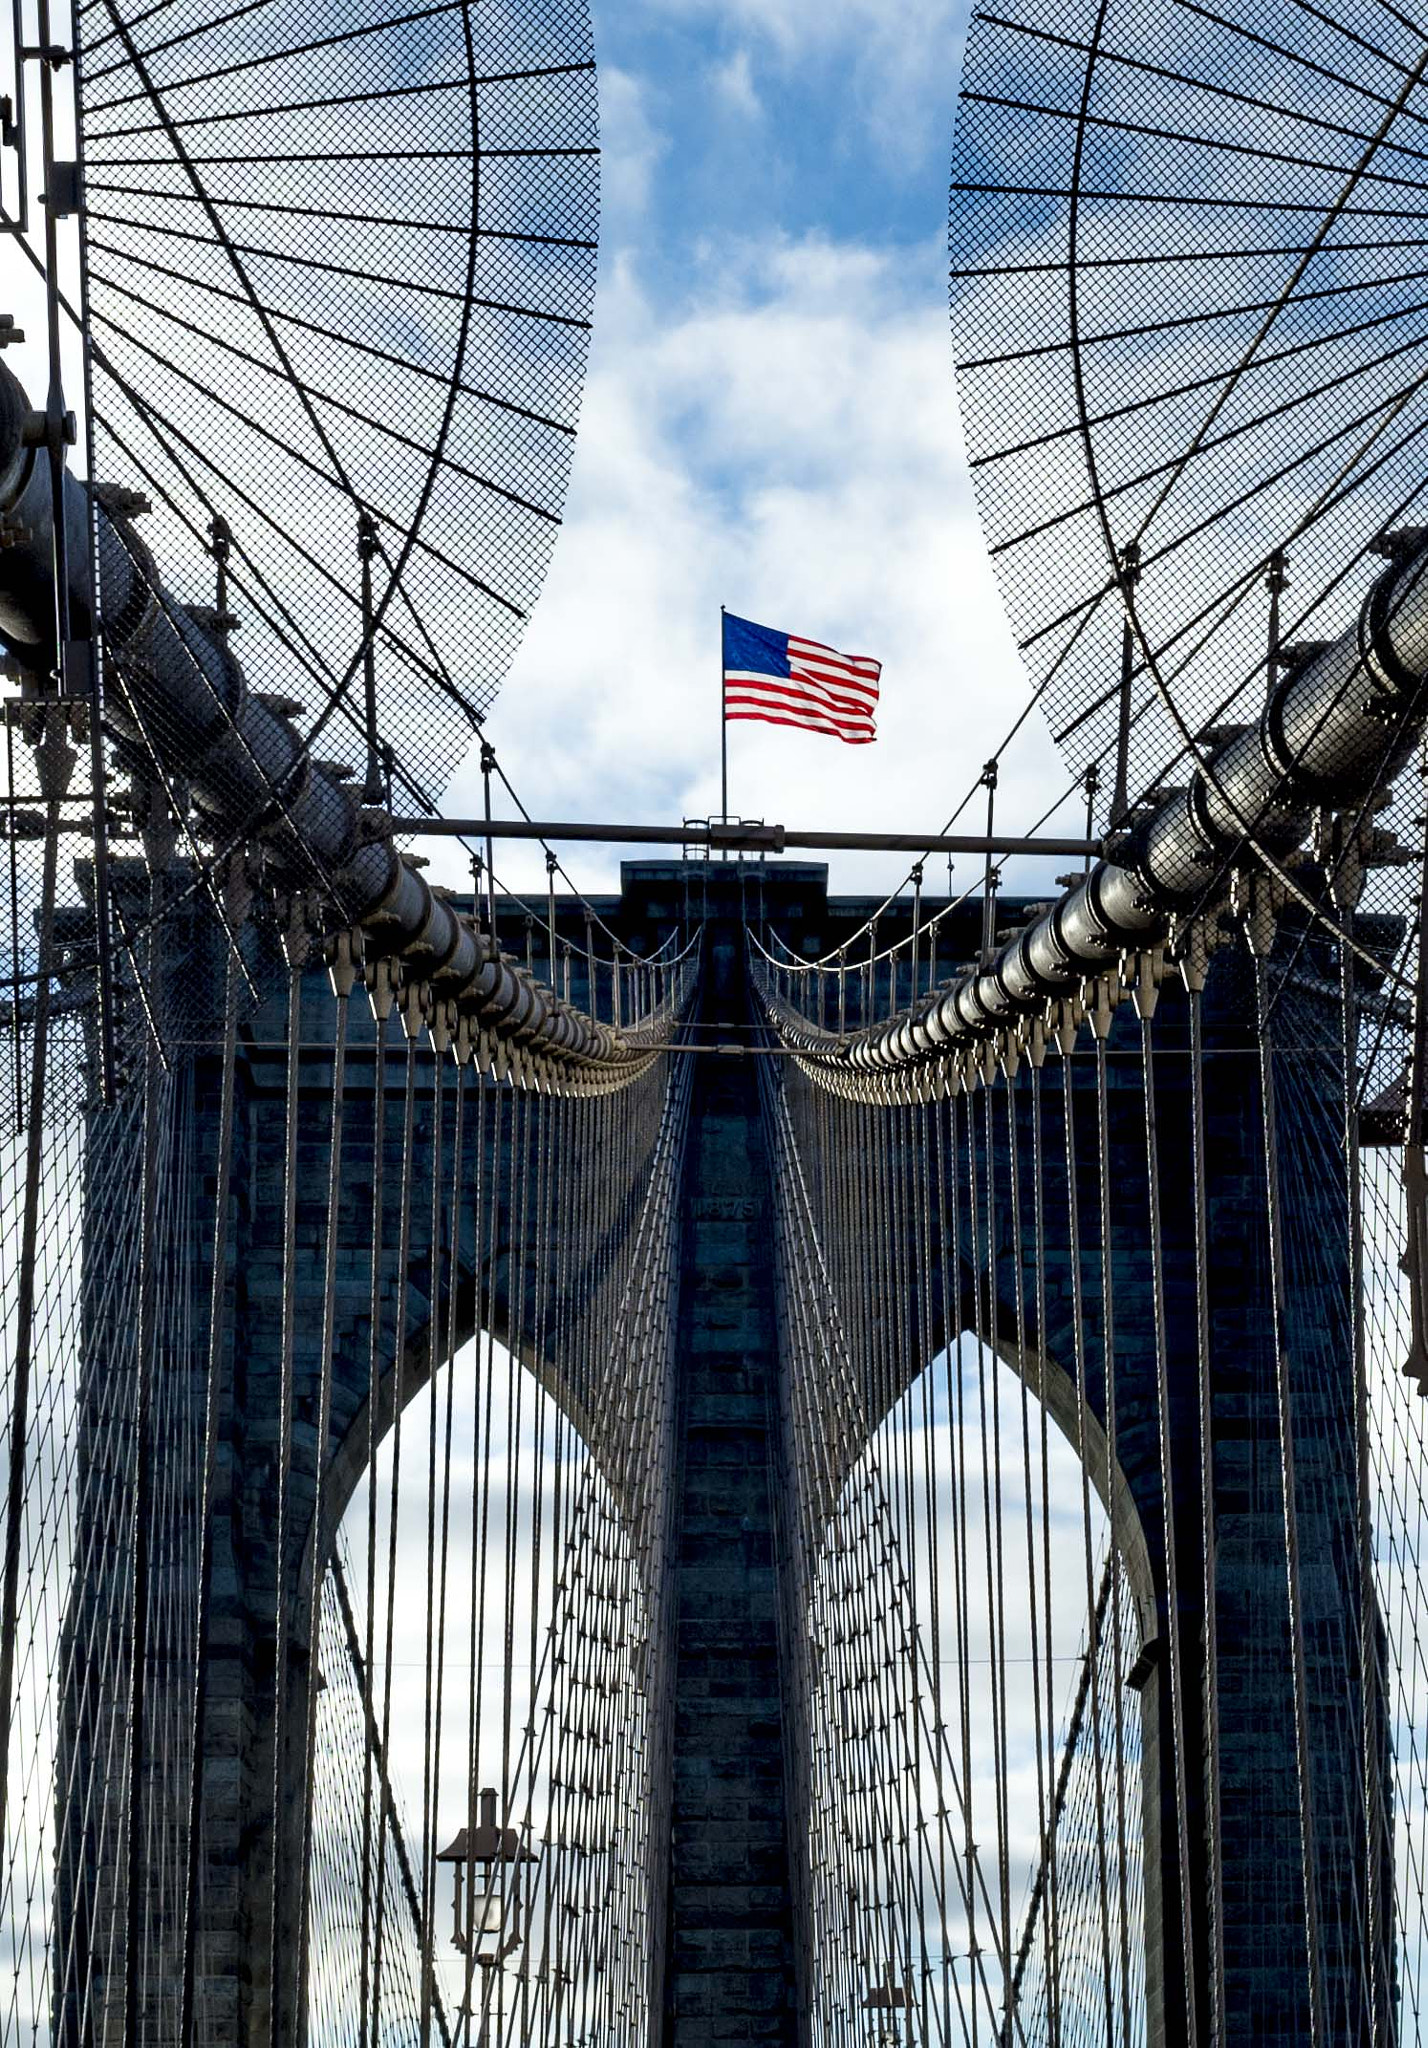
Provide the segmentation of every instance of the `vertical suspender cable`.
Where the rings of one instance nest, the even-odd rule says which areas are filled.
[[[1381,1878],[1387,1847],[1378,1735],[1383,1712],[1378,1647],[1378,1602],[1373,1559],[1373,1473],[1364,1313],[1364,1235],[1358,1127],[1358,1027],[1355,964],[1350,946],[1340,945],[1345,1177],[1350,1234],[1349,1311],[1353,1362],[1355,1430],[1355,1495],[1358,1563],[1360,1712],[1362,1720],[1362,1786],[1367,1914],[1368,2048],[1378,2048],[1385,2001],[1385,1977],[1391,1977],[1383,1950],[1383,1906]],[[1339,903],[1346,932],[1353,934],[1354,905]]]
[[[48,733],[41,749],[42,764],[49,753],[58,787],[48,792],[38,929],[38,945],[33,1014],[25,1175],[21,1214],[17,1295],[15,1308],[3,1579],[0,1583],[0,1849],[6,1842],[15,1681],[16,1623],[29,1450],[29,1410],[35,1334],[38,1222],[44,1163],[44,1136],[60,808],[58,799],[69,777],[63,766],[66,751]]]
[[[487,1619],[487,1569],[490,1552],[490,1504],[492,1477],[492,1434],[496,1308],[496,1269],[501,1203],[510,1181],[502,1153],[503,1111],[511,1090],[500,1081],[489,1092],[489,1119],[483,1118],[489,1162],[486,1178],[487,1219],[477,1218],[479,1233],[485,1223],[485,1281],[477,1296],[483,1304],[476,1400],[472,1419],[478,1436],[473,1459],[472,1548],[472,1701],[468,1757],[468,1837],[473,1846],[478,1821]],[[475,1943],[475,1863],[469,1856],[463,1871],[466,1907],[464,1993],[464,2048],[470,2048],[476,1966]]]
[[[1263,1146],[1266,1178],[1265,1197],[1270,1259],[1272,1327],[1279,1436],[1286,1578],[1295,1724],[1295,1749],[1299,1807],[1310,2039],[1308,2048],[1319,2048],[1323,2040],[1323,1991],[1318,1894],[1318,1870],[1308,1718],[1309,1711],[1299,1546],[1291,1366],[1284,1323],[1286,1309],[1275,1109],[1274,1053],[1269,1019],[1265,937],[1257,928],[1252,930]]]
[[[131,1582],[126,1771],[123,1836],[125,1856],[124,2048],[140,2048],[143,2023],[140,1970],[144,1938],[143,1815],[149,1621],[151,1470],[151,1429],[157,1343],[155,1294],[159,1256],[157,1213],[159,1190],[159,1095],[162,1079],[157,1042],[150,1033],[146,1042],[134,1413],[132,1507],[130,1520]]]
[[[24,1029],[21,990],[23,985],[20,938],[19,835],[12,829],[7,832],[9,880],[9,936],[12,970],[10,992],[11,1030],[16,1132],[26,1129],[23,1037]],[[13,724],[8,719],[5,723],[6,766],[6,788],[13,800],[16,783]]]
[[[331,976],[336,1003],[329,1138],[318,1399],[314,1443],[314,1479],[306,1639],[306,1675],[300,1768],[296,1776],[302,1801],[301,1838],[295,1873],[300,1892],[294,2025],[300,2029],[306,2026],[312,1825],[312,1770],[315,1755],[322,1589],[327,1565],[323,1552],[336,1327],[337,1276],[341,1231],[341,1202],[346,1091],[346,1053],[350,998],[355,979],[349,938],[340,938]]]
[[[1147,981],[1136,995],[1141,1019],[1142,1074],[1148,1185],[1148,1216],[1165,1558],[1168,1641],[1172,1718],[1173,1764],[1181,1920],[1181,1943],[1186,1985],[1186,2048],[1196,2048],[1198,2037],[1198,1986],[1192,1903],[1189,1843],[1189,1816],[1184,1699],[1184,1655],[1179,1597],[1178,1531],[1175,1510],[1163,1243],[1161,1221],[1153,1016],[1156,1005],[1154,982]]]
[[[971,1773],[971,1532],[967,1502],[972,1493],[967,1482],[967,1376],[959,1342],[949,1353],[949,1378],[955,1375],[955,1403],[948,1403],[957,1439],[957,1504],[953,1513],[957,1583],[957,1664],[959,1668],[959,1713],[961,1717],[961,1766],[963,1770],[963,1851],[966,1872],[963,1887],[967,1909],[967,1951],[974,1983],[982,1967],[977,1944],[977,1845],[973,1815],[973,1777]],[[953,1129],[957,1159],[953,1189],[953,1256],[961,1301],[961,1140],[956,1126],[962,1113],[967,1123],[967,1230],[971,1239],[968,1262],[977,1269],[975,1217],[977,1210],[977,1183],[971,1150],[973,1117],[969,1095],[953,1097]],[[971,2000],[971,2044],[977,2048],[979,2002]],[[959,1314],[959,1336],[965,1320],[965,1310]]]
[[[388,1764],[388,1756],[377,1720],[369,1673],[365,1663],[339,1552],[332,1559],[331,1574],[344,1635],[346,1653],[355,1678],[363,1716],[364,1749],[370,1752],[378,1802],[391,1824],[393,1854],[398,1879],[413,1922],[419,1934],[422,1926],[421,1898],[396,1804]],[[434,2011],[444,2048],[452,2048],[450,2031],[442,2004],[437,2000]]]
[[[237,1020],[236,966],[230,951],[227,968],[219,1094],[219,1119],[215,1185],[203,1458],[198,1509],[199,1558],[197,1572],[184,1891],[179,2048],[190,2048],[194,2035],[198,1934],[197,1913],[202,1831],[205,1730],[208,1686],[208,1634],[214,1547],[214,1497],[228,1327],[227,1310],[228,1232],[233,1150]]]
[[[372,1132],[372,1189],[370,1242],[369,1359],[367,1406],[366,1614],[364,1668],[369,1677],[373,1669],[376,1602],[377,1500],[377,1452],[380,1436],[385,1188],[386,1064],[389,997],[378,997],[376,1020]],[[373,1875],[373,1753],[370,1741],[364,1746],[363,1781],[359,1979],[359,2048],[368,2048],[375,2038],[371,2013],[371,1982]]]
[[[381,1745],[382,1757],[390,1756],[397,1555],[398,1545],[407,1322],[407,1297],[410,1254],[415,1110],[416,1036],[406,1034],[399,1220],[391,1362],[391,1476],[388,1521],[388,1551],[385,1595]],[[374,1924],[372,2019],[374,2041],[381,2042],[381,1995],[384,1952],[387,1859],[386,1855],[387,1807],[384,1802],[378,1814]]]
[[[421,2048],[429,2048],[434,1990],[431,1896],[434,1867],[435,1720],[439,1713],[440,1663],[435,1661],[437,1639],[441,1630],[445,1553],[437,1532],[447,1517],[438,1507],[438,1451],[441,1410],[438,1382],[442,1326],[441,1307],[445,1061],[439,1051],[432,1058],[432,1115],[426,1380],[428,1427],[424,1681],[422,1763],[422,1816],[420,1841],[422,1908],[418,2001]],[[446,1472],[449,1480],[450,1423],[448,1419]],[[448,1377],[447,1404],[450,1408],[450,1381]]]
[[[968,1511],[966,1380],[959,1341],[948,1349],[948,1374],[955,1387],[955,1399],[949,1401],[949,1415],[953,1418],[956,1440],[957,1501],[953,1515],[962,1778],[964,1789],[964,1895],[967,1903],[969,1955],[974,1982],[979,1969],[976,1910],[977,1850],[974,1829],[970,1671],[971,1627],[969,1561],[971,1542]],[[961,1333],[965,1312],[961,1307],[961,1215],[959,1115],[964,1113],[970,1135],[972,1120],[971,1100],[965,1093],[952,1098],[954,1178],[953,1195],[953,1258],[959,1305],[958,1338]],[[972,1998],[972,2048],[979,2048],[978,2000]],[[978,1195],[974,1177],[967,1188],[970,1231]]]
[[[950,2013],[950,1931],[948,1923],[947,1830],[943,1823],[945,1788],[941,1735],[945,1714],[942,1662],[940,1515],[941,1474],[933,1400],[934,1364],[937,1348],[934,1297],[934,1252],[941,1173],[937,1158],[941,1129],[937,1106],[914,1118],[920,1181],[917,1191],[920,1322],[917,1349],[922,1455],[921,1489],[926,1576],[928,1673],[932,1723],[927,1745],[936,1801],[936,1825],[930,1832],[921,1825],[924,1767],[919,1753],[917,1765],[918,1836],[924,1866],[919,1889],[931,1888],[936,1903],[940,1985],[934,1986],[923,1935],[923,1995],[941,2015]],[[926,1921],[925,1906],[918,1916],[920,1932]],[[826,1151],[827,1133],[820,1133],[820,1148]]]
[[[945,1865],[949,1830],[942,1824],[946,1806],[944,1772],[946,1706],[943,1693],[942,1627],[939,1601],[934,1597],[932,1646],[936,1717],[935,1780],[939,1825],[938,1835],[943,1951],[941,1973],[941,1994],[944,2006],[950,2005],[954,1976],[950,1933],[947,1926]],[[934,1102],[932,1112],[934,1182],[938,1196],[938,1258],[942,1344],[945,1355],[954,1356],[957,1342],[957,1277],[949,1274],[947,1130],[946,1098]],[[948,1442],[948,1478],[951,1515],[955,1515],[955,1453]],[[940,1502],[935,1498],[929,1502],[929,1512],[935,1523],[940,1520]],[[959,1994],[959,2012],[965,2036],[966,2025]],[[932,1378],[933,1361],[929,1351],[927,1378]],[[950,1433],[952,1417],[949,1404],[945,1427]],[[930,1536],[930,1545],[935,1547],[935,1536]],[[836,1143],[836,1125],[832,1142]]]
[[[1102,1360],[1106,1466],[1106,1504],[1110,1525],[1110,1547],[1115,1566],[1111,1574],[1111,1625],[1113,1684],[1113,1733],[1117,1841],[1117,1888],[1122,2038],[1128,2044],[1131,2038],[1129,1856],[1126,1808],[1126,1755],[1124,1677],[1127,1669],[1123,1646],[1124,1614],[1124,1576],[1119,1564],[1122,1557],[1117,1383],[1110,1178],[1110,1141],[1107,1042],[1112,1012],[1103,994],[1092,1011],[1095,1057],[1102,1320]]]
[[[475,1328],[473,1334],[472,1410],[468,1638],[468,1707],[466,1793],[468,1841],[477,1825],[479,1773],[478,1720],[482,1670],[480,1620],[483,1567],[478,1538],[478,1487],[482,1453],[489,1434],[483,1411],[483,1388],[489,1380],[484,1365],[489,1309],[483,1278],[485,1251],[484,1208],[496,1199],[491,1189],[497,1185],[490,1139],[486,1075],[479,1065],[476,1074],[475,1156],[472,1197],[473,1237],[473,1296]],[[462,2048],[469,2048],[476,1963],[472,1940],[474,1908],[471,1902],[476,1864],[468,1859],[461,1872],[466,1903],[462,1994],[458,2011],[462,2021]]]
[[[1003,1557],[1003,1493],[1001,1457],[1000,1375],[994,1347],[997,1321],[997,1220],[992,1086],[990,1082],[982,1089],[984,1162],[980,1179],[985,1192],[985,1291],[979,1328],[978,1369],[984,1532],[987,1572],[990,1709],[994,1784],[994,1815],[997,1837],[999,1935],[1004,2003],[1010,1991],[1006,1973],[1012,1946],[1010,1895],[1005,1603]],[[992,1397],[989,1470],[987,1383],[990,1377]],[[969,1108],[969,1129],[977,1128]],[[1004,2004],[1003,2025],[1011,2017]]]
[[[1050,1886],[1046,1874],[1051,1845],[1047,1799],[1046,1759],[1043,1747],[1042,1687],[1037,1584],[1034,1495],[1030,1419],[1030,1356],[1028,1348],[1020,1159],[1019,1093],[1015,1073],[1009,1073],[1005,1091],[1011,1233],[1020,1407],[1030,1646],[1037,1803],[1037,1835],[1041,1858],[1039,1875],[1041,1924],[1048,1982],[1051,1968]],[[1009,2044],[1020,1983],[1014,1974],[1007,1993],[1007,2014],[1002,2033],[1002,2041]],[[1034,1916],[1027,1917],[1028,1943],[1035,1924]]]
[[[439,1825],[445,1689],[447,1605],[458,1310],[460,1291],[460,1225],[464,1195],[464,1125],[466,1065],[457,1065],[454,1092],[452,1161],[448,1198],[445,1305],[446,1321],[442,1350],[446,1371],[446,1394],[440,1520],[440,1558],[437,1595],[436,1694],[430,1751],[431,1791],[428,1807],[428,1831],[423,1846],[425,1885],[421,2021],[425,2036],[435,1992],[433,1944],[435,1940],[437,1830]],[[442,1269],[439,1239],[433,1246],[433,1326],[431,1382],[434,1389],[441,1296],[437,1280]]]
[[[535,1782],[539,1759],[534,1748],[537,1669],[539,1658],[539,1620],[545,1571],[547,1426],[550,1404],[538,1397],[534,1401],[536,1426],[531,1522],[528,1547],[531,1597],[525,1644],[528,1671],[524,1733],[527,1743],[525,1803],[521,1826],[526,1832],[533,1828]],[[540,1361],[550,1357],[547,1311],[552,1294],[553,1247],[548,1233],[549,1212],[553,1197],[554,1125],[559,1104],[549,1095],[536,1098],[539,1156],[533,1267],[539,1290],[532,1317],[531,1352]],[[528,1969],[521,1979],[520,2033],[524,2039],[536,2038],[530,1995],[531,1974]],[[534,1901],[532,1897],[523,1934],[528,1950],[534,1947]]]
[[[1091,1509],[1088,1368],[1085,1334],[1073,1061],[1076,1024],[1064,1011],[1060,1037],[1062,1055],[1062,1088],[1073,1350],[1076,1383],[1077,1451],[1080,1466],[1086,1609],[1088,1615],[1095,1801],[1096,1861],[1100,1912],[1101,1956],[1107,2048],[1115,2041],[1116,2032],[1110,1932],[1110,1894],[1106,1837],[1103,1737],[1099,1674],[1100,1665]]]
[[[1209,1850],[1211,1955],[1211,2036],[1213,2048],[1228,2048],[1227,1999],[1225,1968],[1218,1663],[1218,1587],[1215,1503],[1213,1378],[1209,1306],[1209,1233],[1202,998],[1205,976],[1204,951],[1193,933],[1180,967],[1188,995],[1195,1259],[1195,1294],[1204,1614],[1203,1705],[1205,1732],[1205,1802]]]
[[[282,1242],[282,1287],[275,1583],[270,1917],[269,1932],[269,2034],[272,2048],[280,2048],[284,1939],[283,1912],[288,1845],[283,1839],[286,1812],[289,1628],[288,1595],[296,1325],[296,1266],[298,1127],[300,1101],[302,980],[307,935],[294,931],[289,938],[288,1021],[286,1054]]]
[[[1045,1034],[1037,1034],[1030,1049],[1033,1207],[1033,1232],[1035,1263],[1035,1322],[1039,1347],[1039,1461],[1041,1500],[1044,1655],[1044,1712],[1047,1784],[1054,1785],[1057,1771],[1054,1678],[1053,1587],[1050,1497],[1050,1470],[1047,1332],[1043,1066],[1045,1051]],[[1061,2048],[1061,1950],[1059,1846],[1055,1824],[1048,1828],[1046,1855],[1049,1911],[1048,1956],[1048,2048]]]
[[[987,790],[987,826],[988,849],[985,858],[983,884],[980,961],[983,968],[990,964],[993,954],[995,938],[995,909],[996,867],[990,844],[994,831],[995,799],[998,782],[998,760],[994,758],[986,763],[981,780]]]
[[[914,1006],[919,998],[920,943],[921,937],[923,866],[922,862],[916,862],[911,872],[914,886],[910,948],[910,975],[909,1004]],[[822,1019],[820,1002],[820,1024]]]

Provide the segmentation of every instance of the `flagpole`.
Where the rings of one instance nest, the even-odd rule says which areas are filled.
[[[726,607],[721,604],[720,611],[719,688],[719,708],[721,763],[721,820],[727,825],[729,817],[728,802],[728,757],[724,662],[724,624]]]

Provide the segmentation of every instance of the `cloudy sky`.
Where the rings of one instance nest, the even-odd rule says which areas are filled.
[[[535,816],[669,821],[718,809],[718,606],[884,659],[884,706],[874,751],[770,727],[731,728],[731,809],[789,825],[940,830],[1023,703],[1027,687],[986,564],[961,452],[947,311],[946,189],[965,11],[952,0],[907,0],[894,11],[871,0],[595,0],[604,154],[602,258],[591,365],[567,518],[543,597],[490,726],[503,763]],[[1065,782],[1043,729],[1034,719],[1009,760],[1000,801],[1007,829],[1027,829]],[[834,887],[894,886],[907,864],[892,857],[843,856],[833,868]],[[619,857],[584,849],[571,868],[585,886],[609,886]],[[456,811],[475,807],[479,782],[469,767],[447,797]],[[536,876],[541,856],[507,851],[502,864],[516,881]]]

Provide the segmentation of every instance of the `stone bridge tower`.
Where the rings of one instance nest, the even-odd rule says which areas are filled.
[[[1184,1569],[1178,1579],[1193,1734],[1189,1842],[1176,1840],[1164,1665],[1168,1544],[1197,1557],[1206,1512],[1198,1447],[1202,1365],[1207,1364],[1213,1447],[1208,1514],[1218,1548],[1217,1685],[1227,2011],[1233,2036],[1285,2048],[1306,2038],[1294,1744],[1307,1744],[1317,1807],[1325,1966],[1344,2041],[1392,2040],[1392,1927],[1380,1926],[1382,2009],[1369,2012],[1364,1934],[1336,1874],[1365,1830],[1365,1757],[1387,1766],[1383,1726],[1365,1725],[1359,1651],[1378,1637],[1359,1600],[1350,1237],[1344,1177],[1324,1139],[1340,1110],[1332,1049],[1302,1067],[1279,1117],[1289,1327],[1273,1329],[1256,1047],[1245,995],[1229,959],[1214,971],[1206,1016],[1211,1310],[1208,1330],[1196,1328],[1187,1062],[1174,993],[1157,1042],[1167,1349],[1175,1456],[1175,1530],[1162,1513],[1151,1262],[1144,1239],[1144,1108],[1131,1063],[1113,1063],[1111,1232],[1120,1346],[1118,1444],[1138,1620],[1145,1765],[1148,2021],[1155,2046],[1185,2041],[1187,2009],[1207,2013],[1211,1986],[1186,1980],[1179,1933],[1184,1866],[1202,1955],[1211,1893],[1203,1763],[1203,1582]],[[678,1485],[667,1601],[672,1798],[657,2048],[806,2041],[796,1922],[802,1856],[780,1616],[779,1491],[792,1483],[780,1426],[775,1204],[760,1099],[743,930],[768,924],[805,955],[825,952],[865,920],[871,901],[828,898],[826,869],[806,864],[729,862],[629,864],[621,896],[596,906],[630,947],[646,951],[680,925],[702,925],[706,956],[696,1038],[719,1049],[697,1058],[684,1169],[678,1330]],[[268,2039],[267,1937],[277,1868],[279,1917],[296,1910],[290,1871],[302,1808],[292,1740],[275,1754],[273,1620],[280,1569],[292,1600],[286,1652],[295,1688],[308,1670],[305,1587],[334,1533],[311,1528],[312,1489],[294,1499],[302,1531],[281,1563],[274,1544],[281,1305],[279,1160],[286,1076],[281,1015],[244,1017],[235,1106],[227,1289],[236,1337],[225,1363],[203,1803],[214,1866],[205,1872],[201,1995],[212,2035],[251,2048]],[[368,1290],[360,1252],[379,1138],[388,1174],[429,1172],[436,1104],[431,1054],[418,1056],[415,1126],[405,1156],[389,1087],[384,1132],[374,1126],[375,1033],[353,1005],[347,1173],[339,1207],[337,1343],[329,1445],[336,1516],[366,1459]],[[1297,1732],[1286,1674],[1287,1608],[1279,1542],[1282,1479],[1273,1420],[1281,1341],[1304,1441],[1299,1470],[1311,1724]],[[1045,1327],[1034,1334],[1059,1420],[1075,1408],[1072,1255],[1066,1222],[1047,1193]],[[198,1188],[199,1240],[210,1243],[219,1111],[215,1056],[197,1051],[171,1080],[186,1109],[175,1125]],[[431,1266],[419,1207],[409,1254],[402,1377],[385,1381],[379,1429],[423,1381],[424,1333],[434,1307],[414,1277]],[[194,1250],[187,1349],[171,1353],[171,1405],[194,1413],[211,1276]],[[95,1852],[94,1815],[60,1808],[61,1941],[74,1938],[80,1871]],[[299,1182],[299,1298],[321,1294],[326,1190]],[[1009,1355],[1010,1297],[982,1310],[967,1272],[949,1273],[947,1293],[965,1328]],[[471,1329],[482,1257],[469,1215],[449,1218],[461,1329]],[[319,1365],[315,1326],[298,1329],[295,1430],[311,1449]],[[143,1172],[143,1131],[115,1123],[94,1170]],[[317,973],[304,978],[310,1044],[331,1044],[330,993]],[[86,1631],[113,1590],[98,1573],[71,1594],[71,1629]],[[86,1333],[90,1402],[102,1405],[109,1332],[99,1321]],[[1076,1058],[1046,1068],[1046,1095],[1090,1086],[1090,1069]],[[582,1002],[583,923],[569,902],[558,909]],[[1080,1244],[1080,1292],[1095,1304],[1102,1250],[1094,1232]],[[81,1514],[109,1513],[102,1471],[81,1471]],[[332,1077],[317,1057],[303,1074],[317,1118]],[[555,1397],[588,1420],[601,1390],[555,1387]],[[76,2012],[61,2002],[56,2040],[81,2048]],[[1025,1244],[1000,1192],[999,1239]],[[941,1258],[956,1238],[946,1213],[930,1232]],[[282,2038],[302,2041],[302,2015],[282,2005]],[[976,952],[975,905],[952,944]],[[399,1287],[395,1245],[384,1248],[386,1296]],[[506,1310],[500,1336],[520,1349],[528,1338]],[[298,1173],[319,1171],[300,1124]],[[120,1255],[116,1246],[88,1244],[91,1265]],[[1099,1193],[1088,1181],[1080,1210],[1094,1217]],[[69,1730],[93,1724],[71,1699]],[[1030,1201],[1030,1153],[1019,1180]]]

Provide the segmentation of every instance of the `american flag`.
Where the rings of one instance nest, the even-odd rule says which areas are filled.
[[[815,641],[770,629],[725,612],[723,618],[724,720],[747,720],[786,725],[828,734],[855,745],[875,740],[874,715],[878,700],[881,663],[868,657],[845,655]]]

